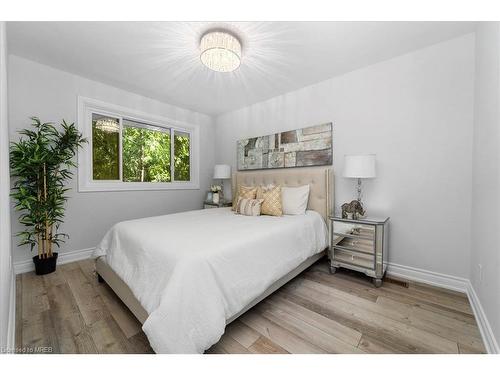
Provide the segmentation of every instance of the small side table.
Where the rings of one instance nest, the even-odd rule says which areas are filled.
[[[206,201],[204,201],[203,206],[204,209],[218,208],[225,207],[230,207],[232,206],[232,202],[230,201],[221,201],[217,204],[212,202]]]
[[[345,219],[335,216],[330,216],[331,234],[330,261],[330,273],[335,273],[339,267],[347,268],[364,273],[373,278],[373,284],[377,287],[382,286],[382,280],[386,270],[388,257],[388,247],[389,217],[383,218],[365,218],[357,220],[349,219]]]

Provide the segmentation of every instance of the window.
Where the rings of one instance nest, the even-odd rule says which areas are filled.
[[[79,191],[178,189],[198,189],[198,160],[192,156],[197,155],[196,142],[199,127],[137,112],[85,98],[79,98],[79,129],[89,141],[79,154]]]

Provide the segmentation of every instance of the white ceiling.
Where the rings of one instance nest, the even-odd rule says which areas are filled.
[[[245,22],[223,23],[197,22],[9,22],[8,27],[8,46],[11,53],[172,104],[213,115],[237,109],[338,75],[433,44],[474,31],[476,23],[470,22]],[[214,27],[226,27],[238,35],[243,43],[242,67],[232,73],[214,73],[199,63],[198,42],[202,33]]]

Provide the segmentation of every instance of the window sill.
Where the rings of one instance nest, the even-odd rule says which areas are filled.
[[[79,184],[78,191],[81,192],[96,192],[119,191],[148,191],[171,190],[199,190],[199,183],[191,182],[182,182],[160,183],[122,182],[108,182],[91,182],[84,184]]]

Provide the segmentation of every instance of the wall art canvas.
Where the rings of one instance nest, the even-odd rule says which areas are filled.
[[[323,124],[269,135],[245,139],[237,141],[237,159],[238,170],[285,168],[311,166],[332,165],[332,123]]]

